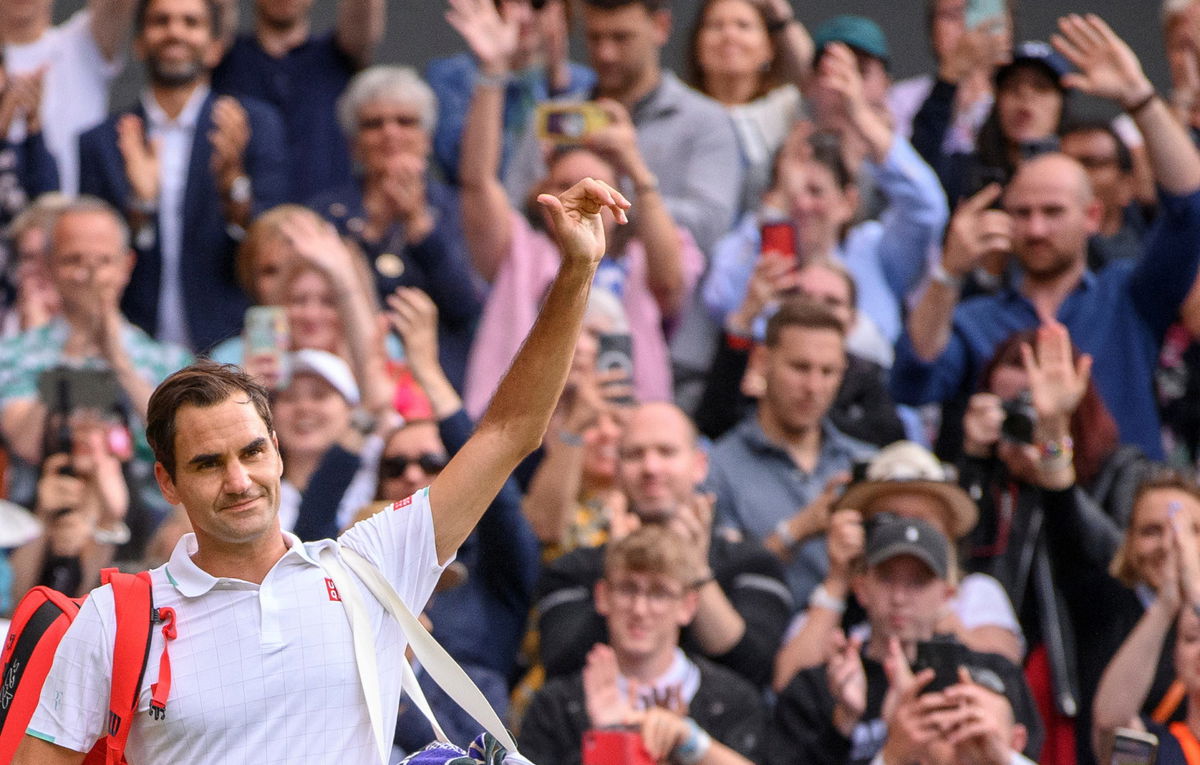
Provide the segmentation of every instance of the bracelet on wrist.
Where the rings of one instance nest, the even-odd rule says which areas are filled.
[[[934,261],[930,269],[929,276],[931,280],[936,283],[953,289],[957,289],[961,288],[964,280],[962,276],[958,276],[948,271],[940,259]]]
[[[818,585],[811,593],[809,599],[808,604],[810,608],[815,607],[823,608],[834,612],[839,615],[843,614],[846,609],[846,602],[845,598],[839,598],[828,592],[823,583]]]
[[[774,530],[775,534],[785,548],[790,549],[796,545],[799,541],[798,537],[794,534],[791,525],[791,518],[783,518],[776,526]]]
[[[688,737],[671,751],[671,757],[673,761],[682,765],[694,765],[702,760],[707,754],[712,742],[711,737],[690,717],[684,719],[689,727]]]
[[[123,545],[131,539],[131,530],[125,523],[120,521],[110,528],[95,528],[93,531],[93,540],[99,544]]]
[[[1073,459],[1074,453],[1074,445],[1073,440],[1069,435],[1057,440],[1046,440],[1039,443],[1038,448],[1041,460],[1044,463],[1052,462],[1058,460],[1069,462]]]
[[[1158,97],[1157,91],[1152,89],[1148,94],[1131,105],[1124,107],[1124,111],[1130,116],[1134,116],[1142,110]]]
[[[657,176],[651,174],[648,178],[640,182],[634,184],[634,190],[638,196],[654,193],[659,191],[659,182]]]
[[[511,78],[509,73],[487,73],[480,70],[475,73],[474,84],[478,87],[489,87],[502,88],[506,87]]]

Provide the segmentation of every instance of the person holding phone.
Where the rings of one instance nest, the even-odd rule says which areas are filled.
[[[834,637],[834,651],[827,663],[802,671],[780,692],[762,758],[763,765],[790,765],[799,761],[816,765],[867,765],[882,753],[885,765],[920,761],[919,750],[933,740],[925,726],[915,726],[920,732],[917,749],[908,748],[898,757],[889,731],[910,729],[897,715],[916,703],[919,711],[958,705],[944,696],[953,692],[965,695],[975,691],[951,689],[914,700],[922,687],[934,678],[931,670],[917,676],[914,686],[909,666],[917,657],[918,642],[932,639],[949,599],[954,595],[957,575],[948,538],[924,520],[884,514],[866,530],[863,559],[854,576],[853,587],[872,627],[868,638],[846,637],[839,631]],[[1025,756],[1036,756],[1041,742],[1041,725],[1020,669],[1001,656],[963,649],[963,665],[972,673],[995,683],[1011,705],[1013,716],[1028,732],[1023,748]],[[969,709],[977,703],[963,702]],[[975,722],[968,717],[959,723]]]
[[[671,400],[673,379],[668,348],[671,327],[681,318],[704,267],[704,257],[687,231],[678,223],[641,147],[641,139],[627,108],[612,99],[600,102],[612,121],[604,130],[591,136],[587,144],[566,147],[551,154],[547,174],[536,183],[538,190],[565,189],[586,175],[617,185],[623,177],[635,187],[639,205],[629,235],[610,240],[610,249],[599,269],[596,286],[621,299],[631,335],[635,393],[640,400]],[[464,129],[460,175],[464,229],[473,266],[491,286],[471,350],[464,393],[467,411],[475,417],[481,411],[518,348],[521,331],[534,321],[543,292],[557,268],[558,256],[546,232],[545,215],[536,214],[532,226],[508,197],[498,175],[501,160],[504,92],[501,81],[480,80],[476,86]],[[516,45],[515,21],[500,16],[492,3],[481,2],[459,8],[457,27],[482,60],[485,73],[507,75],[509,56],[504,47],[482,39],[479,29],[501,28],[509,33],[495,39]],[[628,3],[622,12],[636,12],[638,3]]]

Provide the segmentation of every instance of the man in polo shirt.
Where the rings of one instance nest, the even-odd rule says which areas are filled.
[[[310,19],[313,0],[255,0],[253,31],[232,37],[237,25],[238,2],[224,1],[228,23],[223,27],[231,40],[222,60],[212,74],[213,91],[265,101],[275,107],[283,118],[289,162],[291,200],[302,203],[325,190],[348,184],[352,179],[352,164],[346,141],[336,119],[336,102],[355,73],[369,65],[386,26],[386,0],[339,0],[334,30],[314,35]]]
[[[166,499],[184,506],[196,533],[183,537],[167,565],[152,572],[155,606],[175,608],[178,636],[170,641],[168,675],[154,658],[148,663],[126,753],[132,763],[379,763],[381,756],[358,671],[348,619],[336,587],[318,561],[322,550],[337,555],[330,540],[306,544],[281,532],[277,515],[282,467],[264,390],[239,371],[207,363],[179,371],[156,390],[149,407],[148,437],[156,452],[155,474]],[[427,488],[350,529],[339,541],[372,561],[415,613],[423,608],[441,574],[518,462],[538,445],[566,378],[591,281],[606,247],[600,214],[606,207],[623,223],[628,202],[606,185],[587,178],[558,197],[539,197],[549,209],[564,260],[538,320],[475,433]],[[99,588],[91,596],[61,642],[16,763],[79,763],[106,729],[114,622],[111,589]],[[374,598],[363,597],[378,654],[383,731],[393,730],[398,711],[405,636]],[[162,630],[155,629],[149,656],[164,657]],[[151,694],[165,702],[165,713],[149,714]]]
[[[875,452],[875,447],[847,436],[834,426],[828,416],[842,382],[847,363],[844,342],[846,327],[827,307],[807,301],[786,302],[767,322],[765,345],[756,350],[752,364],[761,370],[765,388],[754,411],[715,443],[708,483],[716,497],[716,524],[762,541],[782,562],[795,603],[804,604],[824,576],[829,564],[823,538],[816,538],[825,530],[835,489],[843,484],[855,462],[867,459]]]
[[[1200,252],[1200,155],[1171,111],[1154,90],[1130,48],[1098,17],[1069,16],[1059,21],[1062,36],[1055,43],[1079,70],[1063,81],[1078,90],[1118,102],[1133,118],[1141,132],[1161,195],[1161,211],[1139,260],[1113,263],[1098,274],[1087,270],[1087,242],[1099,226],[1101,211],[1082,165],[1063,154],[1046,154],[1022,164],[1004,194],[1003,202],[1012,224],[988,208],[1001,194],[997,187],[988,187],[964,203],[951,221],[941,257],[898,342],[890,385],[897,401],[913,405],[946,400],[975,390],[978,375],[1001,341],[1018,330],[1033,328],[1051,316],[1067,327],[1078,348],[1094,357],[1093,380],[1118,424],[1122,441],[1140,446],[1151,458],[1163,456],[1153,377],[1163,337],[1195,279]],[[1021,270],[1017,286],[959,303],[960,282],[990,252],[1009,250],[1009,243]]]

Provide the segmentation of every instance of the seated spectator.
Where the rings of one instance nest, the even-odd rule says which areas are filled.
[[[1042,155],[1023,164],[1005,192],[1004,206],[1013,218],[1010,230],[985,228],[986,208],[1000,196],[998,187],[987,187],[956,212],[947,236],[940,264],[909,316],[908,325],[898,344],[891,385],[898,402],[910,404],[945,401],[974,389],[981,369],[1000,341],[1015,331],[1037,325],[1042,317],[1055,317],[1068,328],[1080,349],[1094,357],[1095,384],[1118,424],[1121,442],[1136,444],[1152,459],[1163,455],[1152,381],[1162,337],[1195,280],[1200,245],[1200,156],[1165,104],[1158,100],[1132,52],[1097,16],[1061,18],[1059,44],[1081,70],[1068,80],[1081,91],[1116,100],[1128,109],[1144,135],[1162,197],[1162,211],[1147,240],[1146,253],[1135,263],[1123,260],[1094,275],[1086,269],[1087,238],[1097,229],[1100,212],[1083,167],[1061,154]],[[992,296],[973,297],[958,305],[960,281],[991,249],[1008,249],[1009,242],[1020,267],[1021,282]],[[1051,207],[1064,213],[1048,217]]]
[[[532,123],[535,104],[552,99],[584,100],[595,86],[596,76],[586,67],[569,60],[570,13],[567,0],[510,0],[503,3],[462,3],[447,13],[447,20],[466,40],[472,51],[430,60],[425,70],[425,78],[436,95],[438,105],[437,126],[433,138],[434,157],[443,175],[450,183],[457,184],[460,176],[460,155],[466,118],[475,88],[483,82],[503,89],[503,132],[500,166],[502,173],[518,142]],[[511,39],[514,43],[501,70],[490,71],[487,65],[492,57],[493,46]],[[486,47],[482,56],[475,45]]]
[[[16,601],[35,585],[46,585],[71,597],[83,597],[100,584],[100,570],[111,564],[118,547],[130,541],[131,533],[125,522],[131,497],[120,459],[110,451],[106,423],[94,416],[76,416],[72,418],[70,443],[61,444],[66,450],[47,455],[41,466],[34,512],[45,530],[41,536],[13,550],[9,560],[13,570],[13,596]]]
[[[760,542],[782,562],[793,601],[803,605],[828,568],[823,540],[810,538],[823,530],[832,492],[845,483],[853,464],[872,455],[876,448],[846,436],[833,425],[828,415],[840,387],[846,367],[843,324],[826,308],[807,302],[787,303],[770,319],[765,343],[757,352],[756,368],[762,371],[763,389],[754,411],[718,441],[712,450],[708,485],[715,494],[716,527],[730,529]]]
[[[0,337],[6,338],[44,325],[61,311],[60,299],[50,279],[48,261],[51,239],[56,217],[61,209],[69,203],[69,199],[61,194],[51,193],[40,197],[22,211],[9,225],[5,233],[7,253],[0,285],[4,298],[4,312],[0,321]]]
[[[1066,77],[1070,71],[1070,63],[1045,42],[1029,41],[1016,46],[1009,61],[994,70],[995,102],[986,120],[979,129],[973,150],[945,149],[945,136],[950,128],[952,105],[956,96],[956,86],[950,85],[934,89],[913,122],[914,139],[923,156],[936,171],[952,204],[993,182],[1007,183],[1023,160],[1044,152],[1057,150],[1059,134],[1070,106]]]
[[[482,303],[468,260],[456,193],[427,174],[436,109],[434,94],[413,69],[404,67],[374,66],[356,75],[338,101],[338,120],[351,145],[352,156],[363,172],[353,183],[316,195],[307,204],[358,245],[370,266],[380,301],[399,286],[415,286],[431,296],[438,308],[440,359],[448,377],[461,391],[468,351]]]
[[[762,760],[765,765],[781,765],[794,762],[865,765],[882,752],[887,763],[890,723],[883,716],[913,691],[908,682],[908,665],[916,658],[917,644],[934,637],[943,609],[955,590],[950,543],[944,535],[924,520],[884,515],[867,531],[863,566],[854,578],[855,595],[866,611],[871,627],[869,640],[841,636],[828,663],[802,671],[780,694]],[[1040,745],[1040,725],[1027,688],[1018,668],[1002,657],[966,649],[964,664],[969,672],[999,680],[1017,721],[1030,732],[1023,754],[1036,754]],[[930,699],[929,708],[947,705],[944,700]],[[910,762],[911,752],[907,752],[899,762]],[[922,684],[932,679],[929,673],[920,677]]]
[[[691,422],[676,406],[664,403],[641,404],[629,417],[620,445],[619,481],[630,509],[644,525],[666,526],[682,535],[693,558],[698,605],[695,620],[682,632],[681,647],[730,668],[760,686],[767,682],[773,657],[792,606],[778,563],[755,542],[739,541],[712,530],[712,499],[696,491],[708,468]],[[592,588],[601,577],[605,546],[578,549],[563,556],[546,567],[535,594],[542,662],[549,678],[582,670],[590,646],[606,640],[605,625],[593,602]]]
[[[672,382],[665,327],[677,322],[704,267],[703,256],[685,230],[675,224],[641,149],[634,127],[623,107],[612,102],[606,106],[615,124],[608,127],[607,151],[575,146],[557,150],[549,162],[549,172],[535,191],[565,189],[583,177],[592,177],[615,186],[622,176],[641,189],[630,236],[616,239],[598,272],[595,286],[621,298],[632,339],[633,381],[638,398],[648,401],[670,399]],[[482,83],[476,88],[464,132],[461,173],[465,231],[474,267],[491,285],[470,359],[465,396],[468,412],[478,414],[484,409],[502,375],[519,348],[519,329],[532,325],[544,293],[557,267],[559,256],[553,240],[547,236],[544,212],[539,227],[533,228],[507,198],[497,175],[500,160],[503,92],[499,86]],[[503,52],[487,63],[489,71],[497,71],[503,64]],[[617,230],[614,219],[604,218],[610,237]]]
[[[925,4],[928,36],[936,70],[897,82],[890,88],[887,101],[898,133],[918,145],[922,140],[913,136],[914,119],[934,90],[949,88],[954,92],[950,99],[934,97],[936,103],[950,106],[949,127],[945,130],[941,148],[946,154],[974,151],[976,137],[993,105],[993,74],[996,66],[1006,62],[1012,47],[1012,11],[1008,6],[1000,19],[985,19],[983,24],[969,29],[966,24],[968,3],[963,0],[927,0]]]
[[[655,762],[690,762],[711,765],[751,765],[760,745],[765,718],[764,702],[755,687],[732,671],[679,648],[680,633],[696,616],[699,596],[695,588],[697,571],[684,539],[658,524],[640,528],[610,545],[603,556],[603,576],[594,583],[596,608],[607,624],[608,643],[590,647],[585,668],[548,682],[535,696],[522,724],[519,742],[522,754],[541,762],[579,765],[584,734],[589,730],[622,729],[639,732],[642,745]]]
[[[832,654],[830,636],[841,627],[851,637],[865,638],[870,635],[871,623],[861,621],[860,602],[852,603],[853,578],[863,554],[864,532],[882,513],[924,521],[948,539],[959,541],[976,525],[978,510],[970,497],[952,481],[952,470],[938,461],[929,451],[914,443],[901,441],[884,448],[867,464],[864,479],[851,485],[832,506],[823,540],[829,561],[826,576],[808,599],[806,611],[795,619],[783,648],[776,657],[775,686],[782,689],[798,671],[829,661]],[[974,651],[998,654],[1019,663],[1024,653],[1022,633],[1012,606],[1001,584],[989,575],[974,572],[962,577],[956,554],[951,558],[957,586],[937,624],[937,632],[951,635]]]
[[[209,88],[211,70],[219,53],[220,19],[216,2],[206,0],[166,3],[152,0],[138,5],[135,49],[146,65],[148,86],[137,105],[114,115],[80,137],[80,191],[97,196],[124,212],[134,234],[138,259],[122,305],[130,320],[158,339],[204,351],[240,330],[247,301],[233,278],[231,265],[236,241],[230,233],[247,226],[255,213],[283,201],[288,193],[282,124],[273,109],[256,101],[215,96]],[[174,31],[186,24],[186,34]]]
[[[310,17],[312,2],[281,2],[277,0],[254,0],[254,29],[234,36],[238,28],[239,2],[222,2],[225,12],[223,26],[226,48],[213,73],[213,89],[219,93],[251,98],[274,106],[283,119],[289,174],[289,199],[302,202],[327,189],[341,186],[352,181],[350,157],[346,140],[337,123],[336,102],[355,73],[369,64],[386,28],[387,0],[338,0],[335,27],[331,31],[313,34]]]
[[[465,581],[459,586],[441,593],[425,608],[435,636],[483,690],[503,720],[508,710],[508,687],[526,625],[539,570],[539,549],[536,537],[521,511],[521,495],[511,477],[484,513],[477,528],[458,551],[456,563],[461,563]],[[433,419],[410,419],[388,435],[378,467],[377,500],[399,501],[427,486],[470,435],[475,426],[462,408],[462,401],[442,371],[438,361],[436,308],[428,297],[410,287],[399,291],[390,301],[389,319],[403,341],[413,372],[432,403]]]
[[[740,209],[752,209],[769,185],[773,161],[801,110],[801,91],[811,73],[814,47],[807,30],[797,19],[788,0],[705,0],[701,5],[690,34],[686,58],[689,84],[725,106],[732,117],[746,165],[746,175]]]
[[[1063,131],[1060,141],[1062,152],[1079,162],[1086,169],[1096,200],[1102,205],[1102,214],[1097,231],[1088,242],[1088,268],[1097,272],[1110,263],[1122,259],[1136,259],[1142,255],[1147,234],[1154,216],[1154,208],[1141,205],[1136,198],[1136,182],[1133,156],[1122,138],[1107,122],[1071,122]]]
[[[1094,701],[1094,718],[1091,730],[1095,752],[1106,761],[1112,748],[1112,736],[1116,728],[1131,728],[1156,734],[1159,743],[1158,763],[1181,765],[1193,762],[1200,730],[1194,709],[1200,700],[1198,649],[1200,644],[1200,544],[1197,540],[1196,517],[1190,513],[1179,513],[1180,505],[1175,503],[1158,529],[1163,560],[1159,567],[1162,576],[1156,596],[1105,669]],[[1144,714],[1156,675],[1146,671],[1147,667],[1168,663],[1173,664],[1177,673],[1174,685],[1178,686],[1189,710],[1184,718],[1169,724]]]
[[[841,92],[851,129],[871,148],[862,169],[888,202],[879,219],[854,224],[861,187],[845,161],[842,147],[827,134],[808,137],[809,126],[799,125],[776,161],[775,183],[757,211],[745,214],[735,230],[717,244],[704,288],[704,300],[713,317],[721,321],[743,301],[755,264],[763,257],[763,248],[781,245],[762,241],[762,226],[783,222],[793,227],[793,251],[769,253],[800,265],[816,260],[832,260],[843,264],[856,281],[858,312],[872,321],[889,346],[901,332],[904,301],[920,282],[929,249],[941,235],[948,214],[945,199],[934,175],[903,139],[896,138],[886,124],[865,102],[853,55],[842,44],[833,44],[823,57],[817,80],[820,87],[835,89],[834,82],[849,82]],[[890,356],[874,359],[890,366]]]
[[[831,261],[814,261],[797,268],[778,258],[760,258],[740,307],[726,317],[724,341],[714,360],[697,416],[697,426],[709,438],[717,439],[744,418],[763,394],[762,353],[753,353],[753,329],[766,305],[801,299],[825,306],[841,323],[846,340],[846,369],[836,397],[829,410],[829,418],[836,428],[850,437],[881,447],[905,437],[905,430],[886,387],[886,373],[880,365],[856,352],[864,345],[861,337],[878,334],[864,328],[871,324],[856,311],[856,286],[851,275],[840,265]]]
[[[47,323],[0,342],[0,430],[13,453],[28,465],[39,465],[44,457],[44,427],[49,403],[39,399],[38,378],[43,371],[62,364],[109,371],[115,379],[134,441],[135,473],[141,483],[150,482],[153,460],[140,423],[144,422],[150,393],[159,381],[191,361],[185,349],[155,341],[125,319],[118,305],[128,285],[135,258],[123,220],[106,204],[94,198],[82,198],[66,206],[56,218],[47,263],[49,280],[61,299],[61,313]]]
[[[607,313],[621,307],[610,293],[598,290],[589,293],[588,305],[567,384],[543,440],[540,459],[532,475],[522,509],[543,547],[543,560],[547,563],[579,547],[597,547],[605,542],[612,528],[620,536],[630,515],[617,479],[620,440],[633,400],[631,388],[622,370],[602,370],[597,367],[600,337],[614,318]]]
[[[45,86],[45,71],[22,76],[9,73],[5,65],[3,49],[0,47],[0,228],[6,226],[21,212],[31,200],[39,195],[59,188],[57,165],[45,146],[40,115],[40,104]],[[16,140],[9,137],[14,124],[22,121],[24,126],[24,136]]]
[[[0,3],[0,42],[8,74],[42,81],[42,95],[38,102],[38,122],[44,129],[45,146],[53,156],[64,192],[73,196],[79,189],[78,139],[83,132],[102,122],[108,113],[110,86],[124,67],[129,32],[137,0],[90,0],[61,24],[52,25],[54,0],[38,0],[34,2]],[[1,133],[16,141],[38,132],[18,124]]]

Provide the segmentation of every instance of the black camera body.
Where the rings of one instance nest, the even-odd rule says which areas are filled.
[[[1002,406],[1005,416],[1001,426],[1001,434],[1004,439],[1017,443],[1032,444],[1038,420],[1037,412],[1032,403],[1032,396],[1026,392],[1014,398],[1002,402]]]

